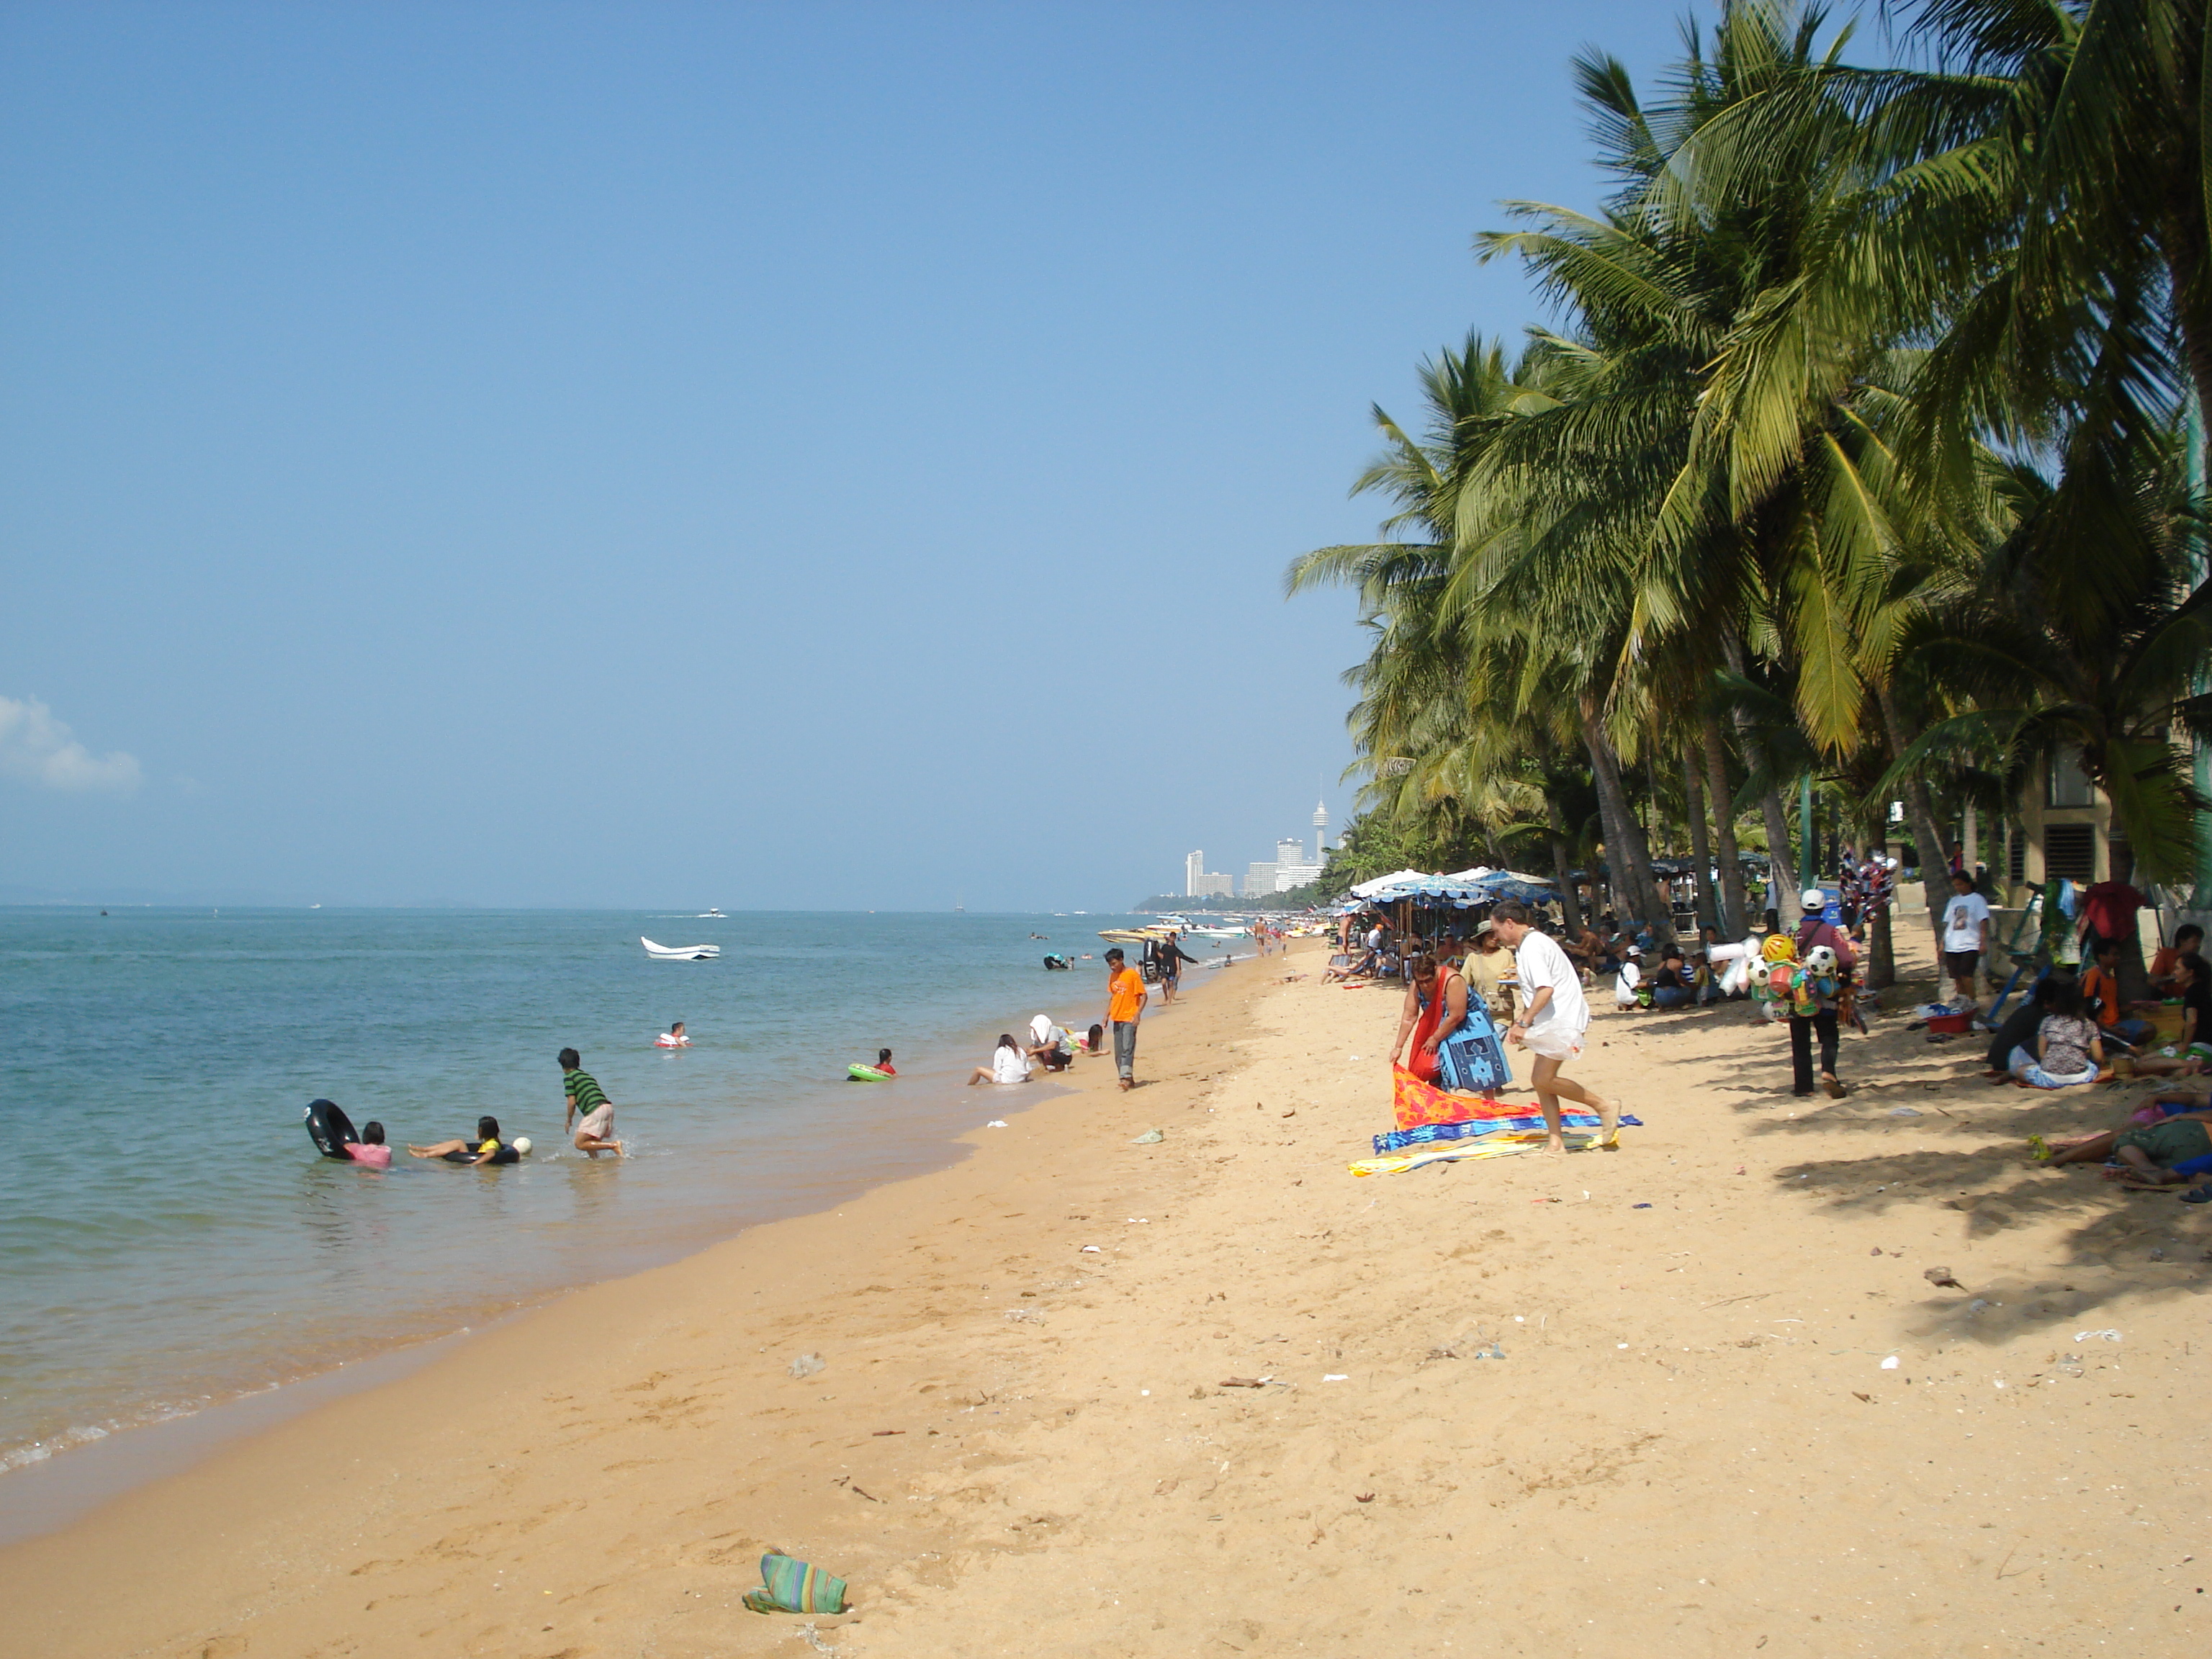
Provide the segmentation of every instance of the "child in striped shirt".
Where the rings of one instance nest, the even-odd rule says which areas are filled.
[[[563,1129],[574,1128],[574,1146],[595,1159],[601,1151],[611,1151],[620,1156],[627,1156],[623,1144],[611,1136],[613,1106],[594,1079],[580,1070],[580,1055],[574,1048],[563,1048],[558,1055],[568,1104]]]

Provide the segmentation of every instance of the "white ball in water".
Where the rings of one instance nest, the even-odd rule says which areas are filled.
[[[528,1154],[532,1149],[532,1141],[526,1137],[517,1137],[512,1144],[515,1151],[520,1154]]]

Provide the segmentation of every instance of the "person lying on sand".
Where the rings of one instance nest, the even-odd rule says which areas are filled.
[[[2154,1096],[2146,1106],[2167,1113],[2161,1120],[2148,1124],[2133,1123],[2055,1150],[2033,1136],[2030,1144],[2049,1165],[2118,1160],[2118,1166],[2106,1171],[2106,1177],[2134,1188],[2148,1188],[2182,1184],[2212,1172],[2212,1099],[2204,1090],[2169,1089]]]

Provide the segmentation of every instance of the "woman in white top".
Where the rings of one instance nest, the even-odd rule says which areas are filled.
[[[1610,1150],[1618,1146],[1618,1104],[1560,1073],[1563,1060],[1579,1053],[1590,1017],[1577,971],[1555,941],[1534,927],[1529,911],[1516,901],[1504,900],[1492,910],[1493,932],[1516,954],[1517,1000],[1522,1013],[1509,1030],[1509,1040],[1533,1054],[1532,1080],[1547,1128],[1547,1152],[1564,1153],[1560,1101],[1561,1097],[1595,1109],[1601,1118],[1600,1146]]]
[[[975,1066],[969,1081],[969,1086],[985,1084],[1021,1084],[1030,1079],[1031,1064],[1021,1044],[1010,1034],[1001,1034],[990,1066]]]

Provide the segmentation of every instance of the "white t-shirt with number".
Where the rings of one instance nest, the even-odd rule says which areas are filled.
[[[1519,1006],[1526,1009],[1540,989],[1549,987],[1553,994],[1528,1024],[1531,1030],[1570,1032],[1578,1035],[1587,1030],[1590,1016],[1577,969],[1554,939],[1532,928],[1516,949]]]
[[[1981,924],[1990,919],[1990,907],[1978,893],[1954,894],[1946,902],[1943,948],[1947,952],[1978,951],[1982,949]]]

